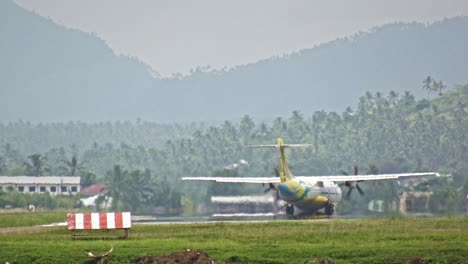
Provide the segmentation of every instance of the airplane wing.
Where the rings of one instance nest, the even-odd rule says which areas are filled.
[[[440,174],[433,172],[425,172],[423,173],[411,173],[389,174],[365,175],[349,175],[327,176],[296,176],[295,179],[306,181],[312,179],[318,181],[331,181],[335,182],[348,181],[363,181],[376,180],[393,179],[397,179],[401,177],[414,177],[431,176],[435,176],[439,177]]]
[[[215,182],[232,183],[279,183],[281,178],[277,177],[183,177],[182,180],[187,181],[211,181]]]
[[[425,172],[423,173],[411,173],[389,174],[367,175],[349,175],[327,176],[296,176],[295,179],[306,182],[311,181],[317,182],[318,181],[330,181],[334,182],[351,181],[363,181],[376,180],[393,179],[397,179],[401,177],[411,177],[434,176],[441,176],[437,173],[433,172]],[[187,181],[209,181],[227,183],[280,183],[280,177],[183,177],[182,180]]]

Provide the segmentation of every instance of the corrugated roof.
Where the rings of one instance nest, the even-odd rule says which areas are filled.
[[[98,194],[102,193],[104,191],[105,187],[105,185],[101,184],[95,184],[81,190],[80,193],[89,195]]]
[[[0,176],[0,184],[80,184],[80,177],[78,176],[37,176],[39,177],[33,176]]]

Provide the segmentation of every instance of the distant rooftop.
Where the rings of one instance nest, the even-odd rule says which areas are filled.
[[[0,176],[0,184],[80,184],[80,177],[78,176]]]
[[[99,194],[103,192],[106,186],[103,184],[95,184],[81,190],[80,193],[83,194],[88,195],[92,195]]]

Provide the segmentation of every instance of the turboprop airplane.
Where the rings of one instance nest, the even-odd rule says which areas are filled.
[[[358,182],[374,180],[395,179],[403,177],[439,176],[439,174],[434,172],[411,173],[391,174],[365,175],[314,176],[294,176],[290,171],[287,163],[285,149],[297,147],[307,147],[312,145],[306,144],[284,144],[282,139],[278,137],[277,144],[269,145],[251,145],[248,147],[261,148],[276,148],[278,156],[278,167],[279,177],[183,177],[182,180],[187,181],[211,181],[223,183],[256,183],[269,184],[272,188],[276,189],[280,198],[285,201],[287,205],[286,210],[286,215],[313,215],[323,208],[326,215],[333,215],[336,207],[342,198],[342,190],[336,182],[344,182],[344,186],[350,188],[347,194],[347,198],[351,192],[355,187],[362,195],[363,192],[358,185]]]

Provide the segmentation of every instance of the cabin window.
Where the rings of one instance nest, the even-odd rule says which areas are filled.
[[[45,192],[46,191],[46,187],[45,186],[41,186],[39,187],[40,191],[41,192]]]
[[[29,192],[35,192],[36,191],[36,187],[34,186],[29,186]]]
[[[317,181],[317,186],[320,187],[324,187],[324,183],[320,181],[318,183]]]
[[[61,191],[62,193],[67,192],[67,187],[66,186],[62,186],[61,189]]]
[[[51,188],[50,186],[50,192],[56,192],[56,186],[52,186]]]
[[[72,192],[77,192],[77,187],[76,186],[72,186],[71,189]]]
[[[18,186],[18,191],[20,192],[24,192],[24,186]]]

